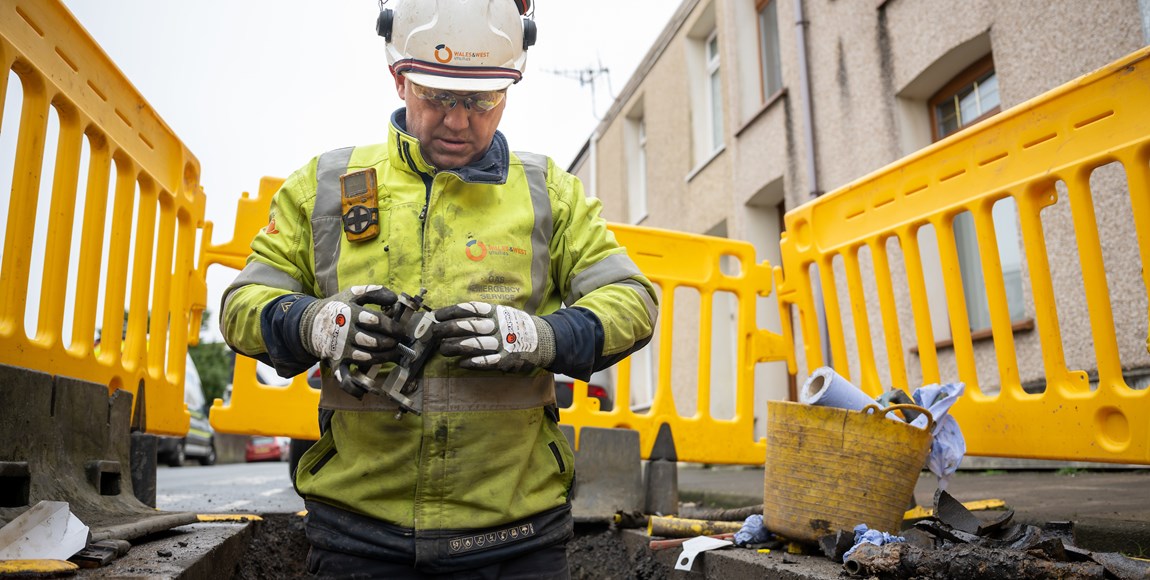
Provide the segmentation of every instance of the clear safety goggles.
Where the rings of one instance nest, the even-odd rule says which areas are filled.
[[[490,111],[499,105],[505,97],[506,90],[494,91],[486,91],[462,94],[449,91],[421,86],[407,79],[406,83],[411,92],[421,100],[429,101],[439,108],[445,111],[453,109],[458,103],[462,102],[465,109],[469,111],[478,111],[482,113]]]

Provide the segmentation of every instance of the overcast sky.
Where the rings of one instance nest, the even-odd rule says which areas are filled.
[[[230,238],[236,204],[243,190],[255,192],[261,175],[284,176],[327,149],[384,141],[389,114],[401,105],[386,67],[383,40],[373,31],[379,3],[375,0],[199,0],[192,2],[145,0],[64,0],[72,12],[201,162],[201,182],[207,195],[207,218],[215,223],[214,243]],[[538,43],[530,51],[525,79],[511,88],[501,128],[513,148],[549,154],[566,168],[611,104],[611,91],[619,92],[681,2],[677,0],[543,0],[537,3]],[[209,309],[216,313],[221,292],[236,273],[216,266],[209,274]],[[576,71],[604,67],[611,71],[592,86],[550,71]]]

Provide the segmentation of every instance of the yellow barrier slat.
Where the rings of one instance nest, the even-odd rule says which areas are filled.
[[[903,228],[898,232],[900,244],[903,250],[913,315],[915,322],[917,345],[923,379],[928,384],[940,382],[940,373],[936,346],[934,340],[934,331],[930,316],[924,272],[917,233],[917,229]]]
[[[844,336],[843,320],[834,273],[833,262],[834,254],[825,255],[817,262],[819,277],[823,298],[823,306],[825,311],[830,343],[831,360],[837,372],[847,380],[851,380],[851,373],[847,362],[848,358]],[[817,333],[804,336],[819,336]]]
[[[866,338],[857,342],[858,355],[857,359],[860,367],[860,376],[862,384],[878,384],[879,380],[875,360],[874,350],[870,339],[871,333],[866,301],[861,278],[858,248],[851,248],[844,256],[844,263],[851,311],[856,335]]]
[[[983,277],[987,285],[988,303],[1000,380],[1000,384],[1021,384],[1016,361],[1016,353],[1004,278],[998,250],[999,246],[994,227],[992,212],[994,199],[986,199],[980,205],[980,211],[975,212],[974,217]]]
[[[900,328],[897,314],[885,239],[881,239],[867,243],[871,253],[880,305],[880,310],[890,369],[892,384],[896,389],[909,390],[906,375],[906,365],[902,350],[902,340],[899,332],[892,332],[888,329]]]

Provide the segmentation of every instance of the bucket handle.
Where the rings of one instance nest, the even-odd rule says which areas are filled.
[[[869,414],[877,412],[885,415],[888,412],[899,410],[911,410],[918,411],[928,417],[927,432],[933,432],[935,424],[933,416],[928,409],[917,405],[909,404],[894,404],[883,408],[876,404],[871,404],[862,409],[862,412]]]

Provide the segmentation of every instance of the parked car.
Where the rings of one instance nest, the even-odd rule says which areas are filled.
[[[600,401],[600,410],[609,411],[613,409],[612,393],[613,389],[612,377],[609,370],[603,370],[593,374],[587,385],[587,395]],[[555,374],[555,389],[557,404],[560,408],[568,408],[572,405],[575,379],[569,376],[561,374]]]
[[[278,438],[267,436],[252,436],[248,440],[245,446],[245,461],[249,462],[270,461],[282,461],[284,457],[284,448]]]
[[[185,385],[185,402],[191,416],[189,431],[184,437],[176,437],[162,436],[157,439],[157,461],[173,467],[182,466],[188,458],[196,458],[201,465],[213,465],[217,458],[214,442],[214,433],[205,410],[205,399],[198,371],[192,358],[188,354],[186,362]]]

